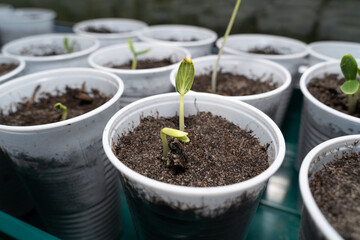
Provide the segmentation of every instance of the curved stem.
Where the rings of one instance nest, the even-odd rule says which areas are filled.
[[[182,94],[180,94],[180,99],[179,114],[179,130],[184,131],[184,95]]]
[[[219,66],[220,58],[222,54],[225,43],[230,32],[238,10],[241,0],[237,0],[236,4],[231,17],[225,33],[223,41],[219,50],[217,59],[215,67],[212,74],[212,79],[211,84],[212,92],[216,92],[216,81],[218,68]]]
[[[164,134],[161,130],[160,132],[161,137],[163,144],[163,157],[166,157],[168,153],[169,147],[168,149],[168,144],[165,133]]]

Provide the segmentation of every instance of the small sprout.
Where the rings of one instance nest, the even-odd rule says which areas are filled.
[[[62,113],[61,120],[66,120],[67,118],[67,107],[61,104],[61,103],[57,103],[54,105],[54,109],[55,108],[59,110],[62,110]]]
[[[215,67],[213,71],[212,76],[211,84],[212,92],[216,93],[216,84],[217,74],[219,66],[220,58],[222,54],[225,43],[230,32],[235,19],[236,15],[238,11],[239,6],[241,2],[241,0],[237,0],[236,4],[235,6],[231,17],[226,30],[223,41],[219,50],[217,59]]]
[[[69,37],[65,37],[63,40],[63,43],[65,48],[67,52],[68,53],[72,53],[74,51],[74,47],[76,43],[74,40],[70,46],[70,44],[68,38]]]
[[[357,101],[360,90],[360,84],[356,79],[356,75],[359,74],[360,76],[360,69],[359,69],[356,61],[352,55],[348,54],[347,54],[345,55],[344,55],[341,61],[340,66],[346,80],[342,86],[340,87],[343,93],[348,95],[348,110],[349,114],[354,114],[356,110]]]
[[[133,54],[132,66],[131,69],[136,69],[137,63],[137,56],[144,54],[145,54],[151,50],[151,48],[147,49],[142,51],[136,52],[132,42],[131,38],[128,38],[128,42],[130,49]]]
[[[185,58],[181,63],[178,70],[176,77],[175,83],[177,92],[179,92],[180,96],[179,120],[179,129],[184,132],[184,95],[191,89],[194,79],[195,72],[194,65],[191,59],[189,58]]]
[[[189,142],[191,140],[187,137],[188,133],[176,129],[168,128],[164,128],[160,131],[160,135],[163,143],[163,157],[166,157],[168,153],[169,149],[168,144],[166,137],[166,135],[176,138],[181,141],[185,142]]]

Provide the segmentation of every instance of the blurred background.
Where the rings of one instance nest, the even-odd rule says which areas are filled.
[[[341,40],[358,42],[360,34],[360,0],[243,0],[233,28],[231,33],[266,33],[291,37],[307,42],[322,40]],[[56,25],[70,26],[77,22],[88,19],[107,17],[134,18],[144,21],[151,25],[167,23],[188,24],[203,26],[214,30],[221,36],[223,35],[236,1],[232,0],[74,0],[0,0],[0,3],[8,3],[17,8],[22,7],[34,7],[54,9],[57,13]]]

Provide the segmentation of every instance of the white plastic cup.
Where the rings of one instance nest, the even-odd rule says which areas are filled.
[[[88,61],[90,66],[97,69],[116,74],[124,81],[125,88],[122,100],[122,107],[133,101],[149,96],[162,93],[170,92],[172,89],[171,83],[169,81],[169,73],[186,57],[190,57],[190,53],[186,49],[173,46],[160,45],[151,43],[134,43],[134,47],[136,51],[140,51],[151,48],[149,52],[143,55],[138,56],[138,60],[147,59],[156,59],[160,60],[170,58],[174,63],[170,65],[162,67],[147,69],[138,69],[134,70],[128,69],[119,69],[103,66],[108,63],[123,64],[127,63],[133,59],[133,55],[128,44],[115,45],[100,49],[89,56]]]
[[[349,115],[336,110],[324,104],[318,100],[311,94],[307,88],[307,86],[313,78],[323,78],[325,73],[333,73],[342,75],[340,65],[340,61],[336,62],[324,62],[316,64],[307,70],[302,76],[300,80],[300,87],[304,96],[301,119],[298,149],[298,156],[296,164],[296,168],[299,169],[302,161],[308,152],[317,145],[327,140],[345,135],[360,134],[360,118]]]
[[[0,55],[0,65],[3,64],[11,64],[11,63],[19,65],[16,68],[9,72],[5,74],[0,76],[0,84],[4,83],[17,76],[19,76],[24,69],[25,67],[25,61],[19,58],[15,57]]]
[[[171,239],[178,237],[187,238],[220,239],[240,239],[245,237],[252,218],[256,211],[262,193],[269,178],[275,173],[282,163],[285,153],[285,142],[281,132],[275,123],[267,116],[257,109],[245,103],[217,95],[204,93],[189,93],[185,95],[184,102],[185,116],[195,114],[199,111],[211,112],[212,114],[221,116],[234,123],[244,129],[250,130],[255,137],[259,139],[261,144],[270,144],[268,150],[270,167],[265,171],[253,178],[246,181],[226,186],[204,188],[200,187],[188,187],[169,184],[157,181],[144,176],[130,169],[117,158],[112,151],[112,146],[122,134],[130,131],[139,124],[140,118],[152,115],[163,117],[177,116],[179,106],[179,93],[169,93],[154,96],[139,100],[123,108],[112,117],[106,126],[103,135],[103,145],[108,158],[119,171],[127,199],[138,234],[138,239],[158,239],[162,238]]]
[[[36,86],[41,85],[41,90],[55,94],[59,90],[64,91],[65,86],[81,88],[85,81],[87,91],[95,87],[101,93],[112,96],[109,101],[97,108],[80,116],[54,123],[30,126],[18,126],[0,125],[0,146],[13,162],[19,175],[32,199],[38,212],[49,232],[62,239],[114,239],[119,236],[121,229],[120,197],[119,180],[116,170],[107,159],[104,153],[101,142],[101,134],[106,123],[114,112],[120,109],[120,97],[123,91],[123,84],[120,78],[112,74],[93,69],[79,68],[68,68],[45,71],[25,76],[15,79],[0,86],[0,108],[6,113],[11,109],[15,108],[14,102],[23,101],[24,97],[30,98]]]
[[[73,34],[62,34],[50,34],[38,35],[15,40],[4,45],[2,51],[4,55],[17,57],[23,59],[26,63],[26,67],[24,70],[24,74],[28,74],[45,70],[69,67],[89,67],[87,60],[88,55],[99,48],[99,43],[96,39],[80,36]],[[64,45],[63,41],[67,36],[69,43],[75,42],[78,49],[71,53],[51,56],[27,56],[20,53],[25,49],[30,49],[35,46],[48,45],[53,45],[59,47],[63,47]]]
[[[49,33],[53,32],[54,22],[56,15],[54,11],[49,9],[33,8],[19,8],[12,11],[0,12],[0,35],[1,37],[0,41],[4,44],[13,40],[24,37],[32,35],[42,34]]]
[[[326,219],[317,205],[310,189],[309,183],[314,177],[315,173],[323,168],[325,164],[336,160],[335,155],[342,155],[341,151],[353,151],[357,153],[360,152],[360,144],[355,145],[351,150],[347,147],[351,145],[356,141],[360,141],[360,135],[350,135],[331,139],[313,148],[306,156],[301,166],[299,177],[300,190],[304,205],[301,222],[299,239],[303,240],[312,239],[318,239],[339,240],[343,239]]]
[[[217,34],[213,31],[209,29],[201,27],[188,25],[166,24],[168,25],[157,25],[151,26],[139,32],[138,36],[141,41],[160,44],[165,45],[183,47],[187,49],[190,53],[193,58],[197,57],[204,56],[211,54],[212,49],[215,42],[217,38]],[[197,39],[194,41],[189,41],[192,39]],[[169,40],[174,38],[174,41]]]
[[[127,43],[127,39],[131,38],[133,42],[139,41],[137,34],[142,30],[148,26],[145,22],[133,19],[119,18],[100,18],[98,19],[94,19],[83,21],[77,23],[73,26],[73,30],[76,34],[97,39],[100,43],[100,46],[103,47],[112,45],[116,44]],[[109,29],[114,31],[118,31],[118,33],[95,33],[86,31],[86,29],[91,26],[96,28],[105,27]]]
[[[272,78],[274,82],[278,84],[277,88],[271,91],[254,95],[242,96],[225,96],[227,98],[245,102],[261,110],[269,116],[280,126],[284,117],[285,113],[290,97],[292,89],[291,86],[291,76],[288,70],[276,63],[265,60],[252,58],[248,59],[243,57],[231,55],[223,55],[220,60],[219,68],[224,72],[228,72],[240,75],[244,75],[250,78],[260,78],[265,82],[268,78]],[[207,74],[214,69],[217,57],[216,55],[207,56],[193,59],[194,67],[195,65],[195,75]],[[175,68],[170,75],[170,81],[175,89],[175,80],[178,68]],[[209,80],[209,85],[211,84],[211,80]]]
[[[356,59],[360,59],[360,43],[351,42],[337,41],[321,41],[317,42],[313,42],[308,45],[309,59],[309,66],[313,66],[318,63],[326,61],[340,61],[345,54],[352,54]]]

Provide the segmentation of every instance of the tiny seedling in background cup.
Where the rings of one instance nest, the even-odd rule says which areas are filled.
[[[343,56],[343,57],[340,64],[342,72],[344,76],[346,81],[344,83],[341,87],[342,92],[348,95],[348,110],[349,114],[354,114],[356,110],[356,107],[359,94],[360,90],[360,84],[356,79],[356,75],[359,74],[360,76],[360,69],[359,69],[356,61],[352,55],[348,54],[347,54]]]
[[[74,40],[70,45],[68,37],[65,37],[63,41],[64,47],[67,52],[68,53],[72,53],[74,51],[74,47],[76,43]]]
[[[132,42],[131,38],[128,38],[128,42],[130,49],[133,54],[133,57],[131,69],[136,69],[137,63],[137,56],[142,55],[147,53],[152,49],[150,48],[149,48],[145,50],[137,52],[136,52]]]

